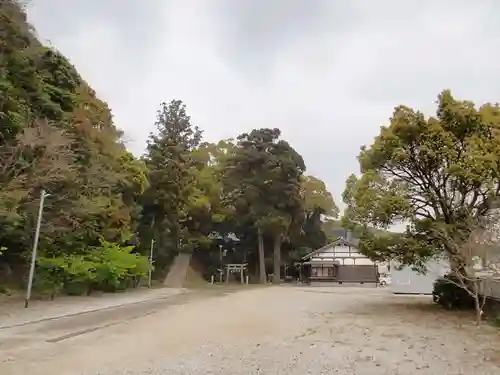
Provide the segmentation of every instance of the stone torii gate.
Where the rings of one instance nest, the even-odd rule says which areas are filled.
[[[227,264],[225,265],[226,271],[226,275],[225,282],[228,283],[229,279],[229,275],[233,273],[239,272],[240,274],[241,283],[245,285],[245,281],[244,272],[247,272],[247,267],[248,263],[243,263],[241,264]]]

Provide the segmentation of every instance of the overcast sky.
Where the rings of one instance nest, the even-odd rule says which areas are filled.
[[[29,10],[29,18],[43,41],[49,42],[67,56],[102,99],[107,101],[114,114],[116,125],[125,131],[128,148],[138,155],[142,154],[147,136],[153,129],[156,111],[160,102],[174,98],[183,100],[193,121],[204,130],[206,139],[210,141],[231,137],[257,127],[280,127],[284,137],[303,155],[310,173],[324,180],[339,204],[346,176],[359,170],[356,158],[360,146],[370,142],[390,116],[395,105],[406,104],[431,114],[437,94],[448,87],[459,97],[479,102],[500,100],[500,2],[493,0],[377,0],[33,0]]]

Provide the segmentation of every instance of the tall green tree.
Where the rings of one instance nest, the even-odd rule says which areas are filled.
[[[303,222],[301,231],[299,237],[294,238],[294,243],[305,251],[310,251],[325,245],[328,240],[324,230],[325,223],[338,218],[339,210],[334,200],[332,195],[328,190],[324,182],[318,178],[313,176],[303,176],[301,180],[301,192],[305,217]]]
[[[206,251],[212,243],[213,238],[226,236],[235,229],[229,227],[229,223],[232,212],[230,208],[225,205],[221,192],[222,187],[221,180],[224,159],[234,146],[230,140],[222,140],[216,144],[208,143],[204,143],[194,150],[191,155],[196,162],[196,167],[192,169],[194,178],[194,182],[187,203],[186,210],[185,231],[184,238],[192,250],[197,250]]]
[[[149,187],[145,193],[143,203],[144,215],[143,226],[149,229],[150,236],[154,235],[161,251],[165,255],[191,249],[190,243],[180,243],[186,236],[186,222],[190,196],[195,188],[197,167],[199,163],[193,153],[200,144],[202,133],[198,127],[191,124],[191,118],[187,115],[185,105],[179,100],[173,100],[168,103],[162,103],[157,115],[156,132],[150,135],[144,160],[149,170]]]
[[[328,217],[335,218],[339,216],[339,210],[335,202],[331,193],[327,188],[324,182],[317,177],[304,175],[301,179],[301,191],[304,201],[304,209],[308,212],[312,212],[315,210],[320,210],[322,214]]]
[[[279,283],[280,277],[281,255],[281,245],[283,240],[288,234],[290,227],[294,225],[300,227],[303,220],[303,204],[300,193],[300,183],[305,167],[302,157],[285,141],[280,139],[281,133],[279,129],[270,129],[264,128],[240,135],[233,155],[226,160],[225,172],[223,177],[225,195],[235,211],[241,223],[251,223],[257,232],[260,281],[266,282],[264,242],[264,235],[270,236],[273,242],[274,266],[274,281]]]
[[[487,103],[477,108],[472,102],[456,100],[449,91],[444,91],[438,96],[436,117],[427,118],[420,112],[404,106],[396,107],[388,127],[383,127],[371,146],[362,148],[359,158],[362,173],[359,178],[353,175],[348,178],[343,198],[347,205],[344,222],[362,228],[361,248],[367,255],[379,260],[396,259],[402,263],[420,266],[425,259],[437,255],[453,256],[458,243],[467,239],[470,235],[471,225],[497,206],[500,190],[500,106]],[[377,233],[366,229],[370,226],[385,228],[397,223],[408,223],[406,230],[403,234]]]

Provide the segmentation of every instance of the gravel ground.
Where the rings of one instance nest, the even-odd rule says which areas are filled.
[[[271,287],[245,291],[215,298],[195,300],[187,304],[174,306],[144,317],[55,343],[41,343],[28,351],[0,353],[0,373],[11,375],[53,375],[194,374],[214,374],[231,375],[270,374],[303,375],[307,374],[412,375],[500,374],[500,334],[496,329],[485,325],[480,328],[475,327],[470,316],[456,316],[442,311],[431,304],[429,298],[415,297],[395,297],[383,290],[362,288],[326,288]]]

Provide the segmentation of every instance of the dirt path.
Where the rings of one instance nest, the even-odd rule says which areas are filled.
[[[52,343],[44,342],[34,346],[28,351],[0,352],[0,372],[11,375],[80,374],[104,375],[117,374],[284,374],[289,375],[322,374],[397,375],[474,374],[488,375],[500,373],[500,334],[493,328],[484,326],[478,330],[469,318],[454,317],[432,306],[427,298],[394,297],[386,292],[371,289],[271,287],[251,290],[209,299],[197,299],[189,303],[170,307],[146,316],[107,328]]]

